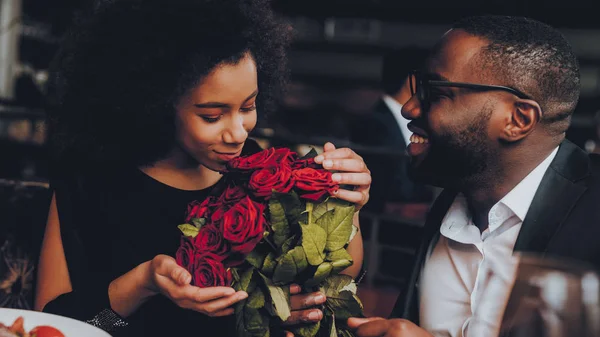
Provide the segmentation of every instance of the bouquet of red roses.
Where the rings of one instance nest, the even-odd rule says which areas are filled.
[[[354,205],[331,197],[340,186],[331,181],[331,173],[314,163],[315,150],[301,158],[287,148],[271,148],[249,156],[237,158],[228,163],[225,174],[212,195],[203,201],[190,204],[185,223],[179,226],[183,234],[176,256],[177,262],[191,273],[194,285],[201,287],[231,285],[237,290],[244,290],[249,294],[248,298],[238,303],[235,309],[238,336],[271,336],[283,331],[282,323],[290,316],[289,285],[293,283],[300,284],[305,292],[320,291],[328,297],[323,309],[324,317],[321,322],[290,329],[297,336],[353,336],[344,326],[349,316],[362,316],[362,305],[356,294],[356,285],[351,277],[339,273],[352,264],[352,258],[345,249],[358,230],[353,224]]]

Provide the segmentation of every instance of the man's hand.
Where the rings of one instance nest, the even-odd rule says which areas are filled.
[[[433,337],[430,333],[411,322],[403,319],[386,319],[378,317],[374,317],[370,318],[348,318],[348,326],[353,329],[358,337]]]
[[[315,323],[319,321],[323,318],[323,312],[317,307],[322,304],[325,303],[326,299],[325,295],[319,292],[315,292],[306,294],[300,294],[301,290],[300,286],[296,284],[292,284],[290,287],[290,297],[291,315],[286,322],[283,323],[286,325],[293,325],[305,323]]]

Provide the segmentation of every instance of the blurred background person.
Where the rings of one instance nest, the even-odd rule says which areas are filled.
[[[408,175],[407,166],[409,158],[406,154],[406,148],[409,143],[412,132],[408,130],[407,125],[409,121],[401,115],[402,105],[411,98],[408,74],[413,69],[419,68],[427,56],[427,50],[410,48],[388,52],[383,58],[383,65],[381,71],[381,84],[383,93],[370,113],[356,118],[350,129],[351,134],[350,138],[351,142],[368,147],[376,151],[365,150],[361,153],[369,167],[373,178],[370,201],[365,209],[377,213],[393,213],[411,218],[422,217],[433,196],[433,189],[425,185],[413,182]]]

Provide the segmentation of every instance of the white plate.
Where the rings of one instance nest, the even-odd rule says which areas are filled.
[[[0,308],[0,323],[9,326],[19,317],[23,317],[25,330],[29,332],[35,327],[41,325],[48,325],[54,327],[62,332],[67,337],[78,337],[82,336],[89,337],[111,337],[109,334],[102,330],[81,321],[61,316],[34,311],[16,309]]]

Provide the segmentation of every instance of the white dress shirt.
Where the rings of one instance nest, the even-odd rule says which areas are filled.
[[[494,336],[499,326],[510,290],[510,281],[514,276],[516,261],[512,254],[515,243],[523,222],[544,174],[558,151],[557,147],[553,152],[497,203],[490,210],[488,216],[489,226],[482,233],[473,222],[465,197],[461,194],[457,196],[444,218],[440,228],[440,237],[434,247],[430,247],[430,254],[423,268],[420,283],[420,325],[435,336],[466,337],[481,337]],[[492,288],[487,286],[486,276],[490,270],[508,280],[505,286]]]
[[[395,118],[400,129],[403,137],[407,146],[410,144],[410,137],[412,133],[407,126],[410,121],[403,117],[401,113],[402,108],[402,104],[401,104],[392,97],[388,95],[383,95],[382,99],[390,110]]]

